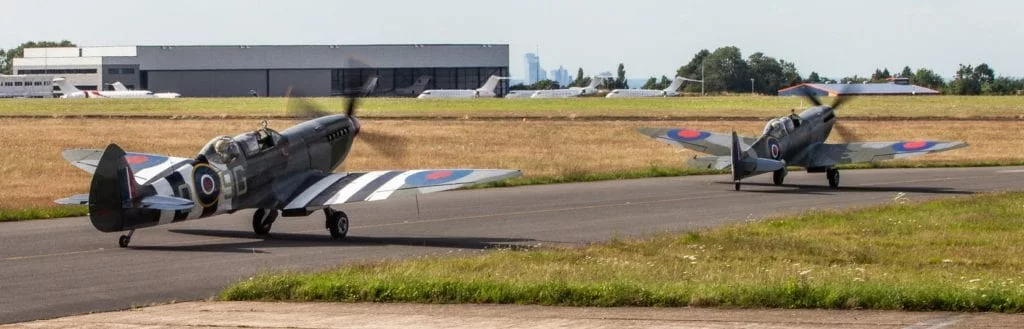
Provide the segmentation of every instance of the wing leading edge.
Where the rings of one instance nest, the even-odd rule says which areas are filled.
[[[284,208],[285,212],[317,210],[328,206],[354,202],[382,200],[398,196],[430,193],[454,189],[474,184],[511,178],[520,176],[521,172],[517,170],[465,169],[434,169],[432,170],[385,171],[375,171],[359,173],[339,173],[331,174],[313,182],[290,200]]]
[[[968,146],[966,142],[958,141],[951,142],[933,141],[901,141],[899,142],[870,142],[839,144],[821,144],[815,150],[807,167],[829,167],[840,164],[868,162],[892,159],[898,159],[951,150]]]

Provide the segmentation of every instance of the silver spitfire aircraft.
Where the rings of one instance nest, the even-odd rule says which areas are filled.
[[[698,157],[689,161],[689,167],[712,169],[723,169],[731,166],[736,191],[741,188],[741,179],[764,173],[773,172],[774,185],[782,185],[787,172],[786,166],[798,166],[806,168],[807,172],[817,173],[824,172],[831,188],[838,188],[840,180],[839,170],[835,166],[841,164],[865,162],[909,157],[950,150],[967,146],[966,142],[916,141],[878,142],[855,142],[829,145],[826,141],[834,127],[847,141],[852,139],[849,132],[836,123],[835,111],[845,101],[842,96],[837,97],[833,105],[823,105],[815,96],[805,93],[806,97],[815,105],[801,113],[770,120],[766,125],[761,136],[756,138],[738,136],[734,131],[731,135],[686,129],[638,128],[638,132],[665,143],[713,155],[709,157]]]
[[[277,217],[305,216],[323,209],[330,236],[343,239],[349,228],[349,219],[345,213],[332,207],[347,203],[382,200],[398,196],[450,190],[471,184],[520,176],[519,170],[442,169],[332,173],[334,169],[343,163],[360,131],[360,122],[354,116],[355,98],[349,98],[346,115],[330,114],[314,109],[305,109],[307,117],[316,117],[279,133],[264,126],[255,131],[246,132],[234,137],[220,136],[207,143],[194,159],[139,153],[127,153],[113,143],[104,150],[67,149],[62,155],[74,165],[93,174],[89,193],[55,201],[61,204],[88,204],[91,223],[102,232],[129,231],[118,240],[121,247],[127,247],[135,229],[235,212],[242,209],[256,209],[252,222],[255,234],[266,235]],[[367,142],[383,140],[364,133]],[[394,139],[384,138],[384,142],[393,143]]]

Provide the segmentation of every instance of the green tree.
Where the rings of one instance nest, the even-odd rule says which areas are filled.
[[[585,86],[586,82],[584,82],[585,77],[583,69],[580,67],[578,70],[576,78],[571,85],[572,86],[580,87]]]
[[[629,88],[628,83],[626,79],[626,72],[624,68],[624,64],[621,63],[618,65],[616,78],[611,82],[610,89],[624,89]]]
[[[8,69],[7,62],[7,57],[6,55],[7,53],[5,49],[0,48],[0,74],[9,74],[10,69]]]
[[[819,83],[824,81],[820,78],[820,77],[817,72],[812,71],[809,75],[806,81],[810,83]]]
[[[750,87],[749,74],[747,62],[742,58],[739,48],[732,46],[719,48],[705,58],[703,62],[704,70],[704,79],[707,90],[711,92],[750,92]]]
[[[967,65],[959,64],[959,67],[954,76],[954,78],[950,83],[947,88],[950,94],[959,95],[976,95],[980,94],[982,89],[981,80],[978,75],[978,71],[971,65]]]
[[[783,70],[783,74],[785,78],[785,84],[782,85],[782,87],[786,87],[796,85],[804,82],[798,71],[794,63],[790,62],[780,59],[779,61],[781,66]]]
[[[942,77],[931,70],[924,68],[919,68],[913,75],[911,80],[914,84],[936,90],[944,90],[946,86],[945,82]]]
[[[70,41],[66,40],[63,40],[58,42],[54,41],[31,41],[23,43],[17,47],[6,51],[4,55],[0,56],[3,60],[3,64],[0,64],[0,74],[13,74],[13,59],[23,57],[25,48],[61,47],[75,47],[76,45]]]
[[[982,84],[994,82],[995,78],[995,72],[985,63],[983,63],[975,67],[973,72],[974,78],[978,80],[978,82]]]
[[[667,76],[663,75],[660,79],[657,85],[656,84],[657,89],[663,89],[668,88],[671,84],[673,80],[668,78]]]
[[[1024,90],[1024,79],[1015,79],[1007,77],[997,77],[991,82],[983,84],[982,93],[988,95],[1010,95],[1014,94],[1019,90]]]
[[[912,79],[911,80],[912,83],[913,81],[914,73],[910,67],[909,66],[905,66],[901,72],[899,76],[899,77]]]
[[[761,52],[757,52],[750,55],[747,61],[749,70],[749,76],[754,79],[754,88],[758,94],[774,94],[780,89],[788,83],[787,79],[783,71],[783,68],[779,61],[772,57],[766,56]]]

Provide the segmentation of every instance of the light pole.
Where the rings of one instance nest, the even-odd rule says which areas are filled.
[[[701,96],[704,96],[705,94],[704,81],[705,81],[704,72],[704,65],[702,60],[701,67]]]
[[[751,86],[751,94],[754,95],[754,80],[755,80],[754,78],[750,78]]]

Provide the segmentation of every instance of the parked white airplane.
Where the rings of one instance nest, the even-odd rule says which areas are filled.
[[[180,97],[180,94],[171,92],[167,93],[156,93],[146,90],[125,90],[103,91],[92,91],[94,90],[83,91],[78,89],[72,84],[65,79],[61,78],[57,78],[53,80],[63,94],[59,98],[175,98]],[[119,88],[125,88],[122,83]],[[115,82],[115,84],[120,84],[119,82]],[[115,85],[115,89],[119,87]]]
[[[405,87],[399,88],[395,88],[393,92],[394,96],[414,96],[418,95],[425,90],[427,85],[431,79],[431,76],[425,75],[421,75],[412,85]]]
[[[613,90],[606,95],[606,98],[625,98],[648,97],[665,97],[678,96],[679,94],[678,90],[685,81],[696,82],[700,82],[702,81],[683,77],[675,77],[670,85],[666,88],[661,90],[651,89],[617,89]]]
[[[111,85],[114,91],[128,91],[131,89],[128,89],[125,85],[118,81],[111,84]]]
[[[537,90],[530,98],[564,98],[585,96],[589,95],[593,95],[597,93],[597,88],[604,79],[608,79],[610,77],[602,77],[596,76],[591,78],[590,83],[585,87],[572,87],[565,89]]]
[[[494,91],[499,81],[505,79],[509,79],[506,77],[501,77],[492,75],[488,79],[481,87],[473,90],[467,89],[463,90],[459,89],[436,89],[423,91],[417,98],[423,99],[434,98],[468,98],[491,97],[496,97]]]
[[[537,90],[510,90],[509,93],[504,96],[506,98],[531,98],[532,96]]]

